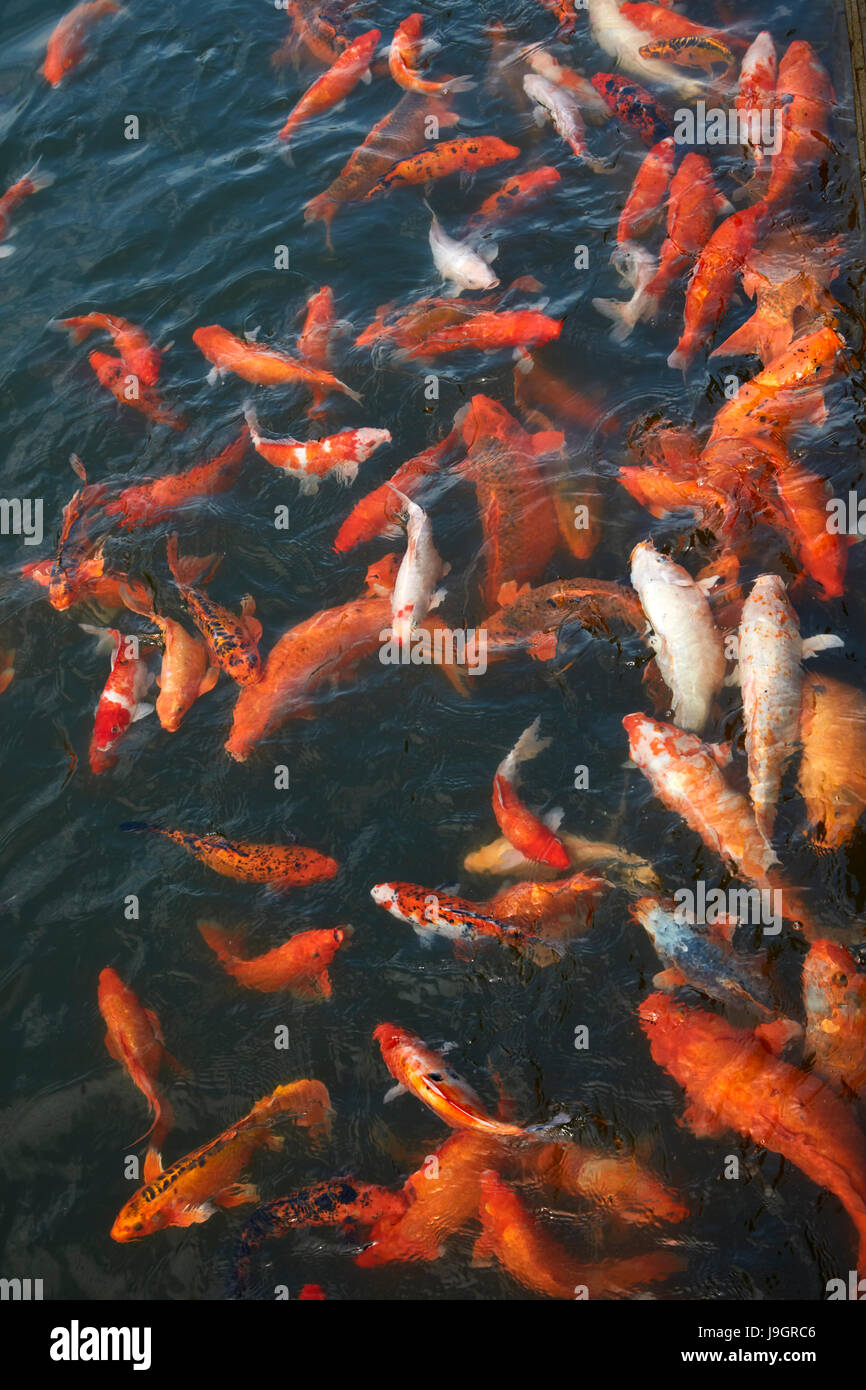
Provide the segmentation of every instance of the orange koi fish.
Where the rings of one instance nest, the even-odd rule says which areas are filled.
[[[614,433],[618,427],[614,417],[604,418],[604,407],[595,394],[584,394],[545,367],[537,356],[524,352],[515,365],[513,376],[514,403],[524,416],[532,420],[534,414],[539,413],[549,421],[578,430],[585,434],[598,427],[605,434]]]
[[[240,468],[249,445],[249,432],[245,424],[236,438],[218,455],[179,473],[164,476],[129,486],[102,507],[105,516],[118,518],[119,528],[126,530],[157,524],[187,504],[216,496],[231,489],[239,476]]]
[[[476,1215],[480,1198],[480,1174],[501,1156],[502,1148],[497,1138],[470,1130],[457,1130],[428,1157],[421,1168],[409,1177],[401,1194],[404,1209],[383,1214],[370,1231],[370,1243],[354,1261],[361,1268],[377,1267],[391,1262],[431,1261],[440,1257],[449,1238],[463,1230]]]
[[[830,850],[839,849],[850,839],[866,806],[866,698],[860,690],[828,676],[809,673],[804,677],[801,718],[802,755],[798,773],[797,787],[806,804],[808,823],[814,842]]]
[[[15,659],[16,653],[14,649],[0,649],[0,694],[6,691],[12,682],[15,676]]]
[[[542,935],[546,940],[557,939],[568,940],[584,934],[591,926],[595,911],[604,895],[612,887],[608,880],[583,873],[576,873],[567,878],[546,882],[524,881],[503,889],[488,901],[487,907],[493,915]]]
[[[661,884],[650,863],[639,856],[632,854],[609,842],[591,840],[561,831],[562,842],[569,851],[571,868],[594,872],[603,870],[631,893],[661,892]],[[517,875],[534,881],[547,881],[554,878],[557,871],[547,866],[526,859],[511,847],[505,837],[498,837],[494,841],[466,855],[463,862],[464,869],[470,874]]]
[[[297,349],[300,357],[308,366],[317,371],[331,372],[331,342],[336,328],[333,292],[329,286],[324,286],[308,298],[304,323],[297,342]],[[327,389],[314,385],[312,402],[307,411],[308,416],[312,417],[323,412]]]
[[[551,166],[543,166],[537,169],[513,175],[483,201],[477,212],[471,216],[467,225],[470,230],[489,225],[496,225],[522,212],[552,192],[561,181],[561,174]]]
[[[282,350],[271,348],[264,344],[240,339],[217,324],[196,329],[192,339],[213,367],[207,378],[213,382],[226,373],[233,373],[252,384],[270,387],[285,384],[299,384],[313,391],[317,388],[341,392],[360,404],[361,396],[327,371],[313,368]]]
[[[147,386],[155,386],[159,373],[162,353],[152,345],[147,335],[142,329],[116,314],[90,313],[86,315],[58,320],[51,326],[68,332],[72,344],[80,344],[93,331],[103,331],[109,334],[119,355],[129,372]]]
[[[376,351],[389,342],[399,347],[415,346],[433,332],[441,328],[461,324],[479,312],[481,306],[494,300],[494,295],[481,295],[477,300],[469,301],[433,296],[417,300],[404,311],[391,304],[380,306],[374,319],[356,339],[356,346],[370,346]]]
[[[835,1194],[855,1224],[860,1242],[858,1266],[866,1269],[866,1141],[849,1111],[820,1077],[803,1072],[776,1057],[761,1036],[732,1026],[724,1017],[681,1004],[669,995],[654,992],[639,1006],[640,1023],[649,1041],[653,1059],[685,1089],[689,1101],[684,1120],[698,1137],[722,1137],[729,1129],[741,1133],[753,1143],[785,1157],[813,1182]]]
[[[379,29],[371,29],[354,40],[339,56],[326,72],[313,83],[295,106],[279,133],[279,139],[286,143],[290,141],[299,127],[308,120],[329,110],[347,98],[361,80],[370,83],[372,58],[381,36]]]
[[[466,175],[519,156],[520,149],[494,136],[476,136],[441,143],[394,163],[390,170],[363,196],[366,201],[394,188],[414,186],[447,177],[455,173]]]
[[[704,156],[688,152],[672,178],[668,206],[666,235],[659,252],[658,269],[644,291],[648,302],[646,317],[653,317],[671,285],[694,264],[708,242],[719,214],[729,215],[733,213],[732,205],[716,189],[710,164]]]
[[[145,1184],[124,1205],[111,1228],[111,1238],[119,1242],[135,1241],[170,1226],[185,1227],[207,1221],[218,1207],[226,1209],[261,1199],[254,1185],[238,1180],[259,1148],[280,1149],[285,1141],[272,1133],[274,1123],[285,1116],[310,1129],[311,1135],[327,1130],[330,1100],[326,1087],[318,1081],[306,1079],[277,1087],[272,1094],[257,1103],[249,1113],[214,1139],[163,1170],[160,1153],[149,1148],[144,1165]]]
[[[482,1232],[475,1245],[473,1264],[482,1265],[497,1261],[517,1281],[533,1291],[558,1299],[573,1300],[577,1297],[595,1299],[616,1296],[640,1285],[665,1279],[684,1267],[683,1259],[669,1252],[656,1252],[628,1259],[603,1261],[595,1265],[580,1265],[551,1237],[518,1196],[492,1169],[481,1175],[481,1200],[479,1210]]]
[[[571,865],[568,853],[551,829],[535,815],[520,801],[516,791],[521,763],[534,757],[550,744],[552,739],[538,739],[540,716],[523,733],[513,748],[499,766],[494,778],[492,801],[494,814],[500,829],[511,845],[527,858],[560,869],[566,869]]]
[[[633,1156],[603,1153],[575,1142],[534,1146],[518,1156],[522,1175],[541,1182],[557,1199],[562,1195],[588,1200],[600,1206],[617,1220],[627,1224],[679,1223],[689,1215],[689,1209],[680,1196]]]
[[[837,102],[830,78],[810,44],[799,39],[790,44],[779,64],[776,88],[776,112],[781,114],[782,134],[777,152],[773,155],[767,201],[772,207],[787,200],[797,188],[803,187],[815,166],[827,160],[832,151],[828,133],[830,113]]]
[[[482,310],[469,316],[466,321],[434,330],[421,339],[414,347],[397,354],[398,358],[414,359],[432,357],[459,351],[481,351],[486,352],[518,347],[525,348],[540,346],[559,337],[563,323],[536,310],[519,310],[495,312]]]
[[[125,361],[112,355],[93,350],[88,356],[88,360],[101,385],[113,394],[119,404],[137,410],[158,424],[165,424],[174,429],[181,430],[186,429],[186,419],[166,405],[154,388],[143,384]]]
[[[262,665],[258,647],[262,632],[262,625],[254,616],[255,600],[247,594],[242,601],[240,618],[185,581],[183,570],[179,568],[177,534],[173,533],[167,540],[167,552],[168,564],[183,602],[202,635],[215,662],[225,673],[242,686],[256,684],[262,677]]]
[[[400,493],[411,498],[419,491],[425,478],[439,474],[444,466],[461,450],[462,436],[458,430],[453,429],[445,438],[401,465],[390,479],[358,502],[343,522],[333,543],[333,550],[343,554],[357,545],[396,530],[401,510]]]
[[[0,242],[4,242],[9,232],[9,220],[12,213],[26,198],[52,185],[55,176],[47,172],[38,173],[38,162],[24,176],[9,187],[0,199]],[[10,244],[1,244],[0,249],[0,258],[5,258],[13,254],[15,248]]]
[[[498,918],[490,911],[490,904],[473,902],[451,895],[434,892],[415,884],[391,881],[374,885],[370,892],[373,900],[398,920],[412,926],[422,941],[434,934],[454,943],[454,954],[459,959],[471,959],[475,945],[493,941],[513,948],[542,967],[560,960],[563,952],[557,947],[552,947],[521,925]]]
[[[380,1046],[384,1062],[397,1084],[388,1094],[386,1101],[410,1091],[450,1127],[502,1138],[531,1138],[532,1134],[524,1129],[493,1117],[484,1110],[482,1103],[470,1086],[453,1070],[440,1054],[431,1049],[413,1032],[390,1023],[382,1023],[375,1028],[373,1036]]]
[[[641,714],[624,717],[623,724],[629,737],[630,756],[647,778],[655,794],[669,809],[674,810],[711,850],[734,865],[740,875],[758,884],[767,884],[770,869],[779,862],[756,821],[753,809],[745,797],[731,788],[724,779],[717,760],[727,758],[726,750],[705,744],[695,736]]]
[[[859,1095],[866,1084],[866,975],[858,970],[857,962],[842,945],[818,938],[811,945],[803,967],[803,997],[806,1016],[805,1050],[814,1058],[814,1070],[837,1088]]]
[[[476,85],[468,76],[451,77],[440,81],[426,80],[420,77],[417,69],[421,49],[424,19],[420,13],[413,13],[401,22],[394,34],[389,51],[389,70],[395,82],[405,90],[423,93],[448,95],[455,92],[468,91]]]
[[[687,289],[684,313],[684,328],[676,347],[668,359],[668,365],[685,371],[697,351],[714,333],[726,310],[742,267],[766,228],[770,215],[768,204],[760,203],[727,217],[715,230],[699,254]]]
[[[174,1121],[170,1105],[160,1094],[156,1085],[160,1068],[165,1062],[180,1074],[186,1071],[165,1048],[159,1021],[153,1011],[143,1008],[132,989],[123,982],[115,970],[106,967],[100,973],[98,985],[98,1007],[106,1025],[105,1045],[112,1058],[124,1067],[131,1080],[146,1099],[153,1121],[143,1138],[152,1135],[152,1146],[159,1149]]]
[[[554,430],[528,435],[503,406],[480,393],[472,398],[461,424],[468,455],[454,470],[474,484],[478,498],[486,550],[484,597],[489,612],[495,608],[502,585],[509,580],[519,583],[531,581],[541,574],[553,554],[558,540],[558,529],[544,477],[540,471],[538,459],[561,448],[565,437]]]
[[[352,1231],[399,1218],[406,1209],[406,1199],[403,1194],[377,1185],[358,1181],[351,1177],[340,1177],[313,1184],[259,1207],[248,1220],[237,1243],[233,1259],[231,1290],[234,1296],[242,1296],[249,1281],[252,1256],[268,1240],[290,1235],[294,1230],[332,1226],[339,1226]],[[306,1292],[307,1299],[325,1297],[319,1288],[318,1293]],[[316,1290],[319,1286],[307,1284],[298,1297],[303,1299],[306,1290]]]
[[[287,847],[230,840],[220,835],[199,835],[179,830],[169,830],[142,822],[132,821],[121,824],[122,830],[157,834],[173,841],[217,873],[240,881],[266,883],[279,892],[332,879],[339,870],[337,861],[310,848],[294,845]]]
[[[734,510],[731,500],[725,492],[700,479],[676,477],[661,468],[625,466],[620,469],[617,478],[633,498],[657,518],[665,519],[684,511],[694,512],[696,525],[717,535],[724,534],[729,530]]]
[[[330,66],[348,46],[350,40],[338,32],[334,24],[323,14],[318,12],[318,0],[313,3],[308,0],[287,0],[285,7],[292,26],[292,32],[272,58],[272,62],[278,66],[293,60],[296,48],[305,49],[308,56],[325,66]]]
[[[624,624],[638,634],[642,634],[647,626],[639,601],[631,590],[611,581],[589,579],[585,580],[557,580],[534,589],[527,584],[505,583],[497,595],[501,606],[486,620],[488,659],[525,649],[534,660],[549,660],[555,657],[559,630],[573,620],[597,636],[612,636],[610,624]]]
[[[736,58],[727,43],[718,38],[690,34],[655,40],[639,48],[640,55],[645,58],[661,60],[688,67],[699,68],[710,76],[723,76],[736,66]]]
[[[650,149],[642,161],[619,219],[616,235],[618,246],[641,238],[664,212],[668,190],[674,171],[676,148],[674,138],[670,135]]]
[[[244,932],[228,932],[214,923],[199,922],[199,931],[226,970],[240,985],[266,993],[285,991],[300,999],[319,1000],[331,998],[332,986],[328,969],[339,948],[352,932],[350,926],[328,930],[313,930],[296,933],[281,945],[253,959],[240,954]]]
[[[299,479],[301,495],[317,493],[320,478],[334,476],[347,487],[356,479],[359,468],[379,446],[392,440],[389,430],[368,428],[346,430],[337,434],[304,442],[290,437],[278,439],[266,438],[260,434],[257,418],[251,403],[247,402],[244,408],[247,423],[256,452],[270,464]]]
[[[180,622],[155,612],[151,597],[145,598],[127,588],[121,593],[128,608],[147,617],[158,627],[163,643],[163,653],[160,673],[157,679],[159,694],[156,701],[156,711],[161,727],[168,732],[176,732],[192,705],[216,685],[220,668],[215,664],[205,643],[192,635]]]
[[[701,25],[689,20],[679,13],[674,13],[670,7],[651,3],[647,0],[640,0],[636,3],[627,0],[620,7],[621,15],[639,28],[659,39],[693,38],[714,40],[724,47],[736,48],[741,51],[747,46],[744,41],[712,28]],[[672,53],[663,55],[668,62],[677,63]]]
[[[784,450],[774,449],[770,457],[776,469],[775,481],[780,503],[784,532],[791,544],[795,558],[804,572],[817,586],[823,599],[840,598],[845,591],[844,581],[848,555],[848,537],[827,530],[827,502],[831,489],[828,481],[795,465]]]
[[[117,763],[116,748],[133,724],[153,712],[153,705],[145,701],[144,697],[153,681],[153,675],[148,666],[146,655],[139,655],[139,640],[113,629],[109,630],[83,625],[85,631],[98,638],[99,646],[110,645],[112,650],[110,672],[97,704],[89,752],[90,771],[99,775],[111,770]]]
[[[53,30],[48,42],[45,59],[40,71],[48,83],[54,87],[83,61],[87,54],[85,38],[92,26],[100,19],[106,16],[124,12],[123,7],[112,0],[87,0],[87,3],[78,4],[61,19]]]
[[[323,610],[284,632],[268,656],[260,683],[242,689],[233,714],[232,729],[224,748],[236,761],[244,761],[257,743],[277,729],[287,718],[313,717],[313,697],[324,685],[335,685],[349,677],[359,662],[379,648],[384,630],[390,627],[391,596],[399,562],[397,556],[390,553],[367,570],[365,592],[359,597],[329,610]]]
[[[826,325],[795,340],[789,348],[749,381],[742,384],[734,398],[725,402],[716,414],[705,452],[718,442],[726,441],[729,450],[731,439],[741,435],[750,437],[772,435],[784,443],[800,422],[823,423],[827,416],[821,388],[837,370],[837,360],[846,346],[844,339],[834,327]]]
[[[325,222],[327,245],[331,247],[331,224],[341,206],[363,199],[372,187],[401,159],[420,149],[427,137],[428,121],[432,117],[441,129],[456,124],[458,119],[456,113],[449,111],[444,97],[407,92],[395,108],[373,127],[364,141],[353,153],[340,173],[327,189],[304,205],[305,222],[320,220]]]

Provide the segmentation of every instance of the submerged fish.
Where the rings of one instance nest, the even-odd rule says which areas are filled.
[[[171,830],[141,822],[126,822],[119,828],[129,831],[154,833],[173,841],[216,872],[241,881],[267,883],[277,890],[284,890],[332,879],[340,867],[335,860],[312,849],[295,845],[287,847],[230,840],[220,835],[203,835],[177,830]]]
[[[330,999],[332,987],[328,969],[338,950],[352,932],[351,927],[297,932],[282,944],[259,956],[250,957],[242,953],[244,930],[227,931],[214,922],[199,922],[199,931],[226,971],[236,979],[240,985],[266,993],[285,991],[300,999]]]

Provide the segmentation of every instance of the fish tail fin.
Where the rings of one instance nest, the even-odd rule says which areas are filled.
[[[56,176],[48,171],[40,169],[41,160],[38,160],[22,178],[21,183],[27,182],[30,186],[28,191],[32,194],[49,187],[55,182]]]
[[[254,444],[258,443],[261,438],[258,419],[254,406],[251,400],[245,400],[242,407],[245,421]]]
[[[348,396],[354,401],[359,404],[362,403],[362,395],[339,380],[337,383],[339,390]]]
[[[508,756],[509,772],[513,774],[519,765],[534,758],[551,744],[552,739],[548,738],[542,739],[538,737],[538,733],[540,725],[540,715],[528,728],[522,733]]]
[[[54,331],[61,331],[67,333],[71,344],[76,345],[84,341],[92,330],[92,326],[87,317],[83,316],[63,319],[52,319],[48,321],[47,327]]]
[[[215,923],[202,921],[198,923],[199,932],[206,943],[214,952],[218,960],[228,968],[236,964],[242,959],[237,952],[238,941],[243,939],[243,933],[233,933]]]
[[[78,626],[85,632],[96,639],[96,650],[101,653],[115,648],[118,642],[119,634],[116,630],[95,625],[82,623]]]
[[[178,582],[178,576],[177,569],[179,561],[178,548],[178,534],[175,532],[169,534],[166,541],[166,555],[169,568],[176,582]]]
[[[710,353],[710,357],[726,355],[753,354],[757,352],[759,345],[760,310],[758,310],[743,324],[721,344]]]
[[[155,1116],[154,1123],[150,1132],[150,1142],[151,1146],[161,1151],[165,1139],[170,1130],[174,1127],[175,1121],[173,1109],[169,1101],[157,1092],[155,1096]]]
[[[461,92],[465,92],[470,90],[477,86],[477,82],[468,75],[461,75],[449,79],[442,84],[441,91],[442,95],[450,95]]]
[[[626,341],[631,334],[640,316],[639,312],[635,308],[635,300],[623,301],[601,298],[593,298],[592,303],[594,308],[613,323],[610,336],[613,341],[619,343]]]

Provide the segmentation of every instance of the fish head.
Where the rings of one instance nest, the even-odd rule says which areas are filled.
[[[392,593],[401,561],[399,556],[395,552],[390,552],[374,563],[368,568],[365,579],[366,589],[372,594],[385,597]]]
[[[127,1243],[139,1240],[170,1225],[170,1211],[164,1204],[153,1206],[153,1199],[156,1194],[153,1187],[147,1186],[137,1193],[128,1201],[117,1215],[110,1232],[111,1238],[119,1243]]]
[[[824,1014],[839,1006],[844,999],[852,982],[857,981],[857,962],[843,946],[825,939],[819,939],[812,943],[803,968],[803,992],[806,1009],[809,1014]],[[866,974],[861,978],[866,986]]]

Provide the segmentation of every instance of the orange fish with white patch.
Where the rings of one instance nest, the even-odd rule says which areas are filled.
[[[540,716],[521,735],[514,747],[500,764],[494,778],[492,804],[497,823],[511,845],[527,858],[563,870],[570,866],[570,859],[566,849],[550,828],[523,804],[517,793],[520,764],[536,756],[550,744],[552,739],[539,739]]]
[[[441,473],[444,464],[450,461],[461,451],[462,437],[458,429],[452,429],[445,438],[401,465],[389,480],[360,500],[343,522],[333,543],[333,549],[338,553],[344,553],[355,546],[378,536],[398,534],[401,509],[400,493],[411,498],[423,487],[424,479]]]
[[[257,957],[251,957],[241,954],[244,932],[229,932],[212,922],[199,922],[199,932],[225,969],[242,986],[265,993],[286,992],[302,1000],[320,1000],[330,998],[332,991],[329,967],[339,949],[352,932],[351,927],[297,932],[281,945]]]
[[[142,1137],[152,1136],[152,1146],[159,1149],[174,1120],[170,1105],[161,1095],[157,1086],[158,1075],[164,1062],[181,1074],[186,1071],[166,1049],[159,1021],[153,1011],[142,1007],[133,990],[123,982],[115,970],[108,967],[101,971],[98,983],[98,1006],[106,1026],[105,1045],[112,1058],[123,1066],[133,1083],[143,1095],[154,1118],[150,1127]]]
[[[347,430],[324,438],[301,441],[292,437],[266,438],[260,433],[257,417],[251,403],[247,401],[244,408],[251,439],[257,453],[269,463],[299,480],[301,495],[316,493],[321,478],[333,476],[348,487],[355,479],[359,468],[378,447],[391,441],[391,434],[387,429],[364,428]]]
[[[152,713],[154,707],[144,697],[153,681],[153,675],[148,666],[146,653],[142,656],[138,637],[123,634],[115,629],[104,629],[83,625],[83,629],[97,638],[99,647],[111,646],[110,672],[97,704],[89,752],[90,771],[99,776],[115,766],[117,746],[134,723]]]

